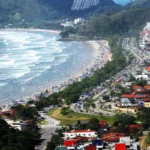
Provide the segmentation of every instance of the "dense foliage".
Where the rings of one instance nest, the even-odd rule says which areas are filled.
[[[22,105],[16,105],[18,106],[13,106],[12,109],[14,109],[16,112],[16,117],[20,119],[26,120],[27,119],[34,119],[38,117],[38,114],[35,108],[31,107],[26,107]]]
[[[40,136],[37,132],[33,131],[23,132],[25,131],[19,131],[14,129],[10,127],[9,126],[4,120],[0,119],[0,149],[3,150],[34,150],[34,148],[37,142],[40,137]]]
[[[101,11],[98,11],[102,13],[108,10],[111,11],[111,5],[113,10],[115,7],[119,7],[115,4],[114,4],[112,0],[101,0],[99,5],[96,7],[92,7],[88,9],[85,10],[73,11],[71,9],[74,0],[0,0],[0,27],[4,27],[5,25],[9,25],[6,27],[25,27],[23,28],[30,27],[36,27],[45,28],[45,25],[49,24],[48,25],[49,29],[52,24],[53,27],[53,21],[51,20],[57,20],[67,18],[77,17],[85,15],[91,12],[96,10],[97,8],[101,7]]]
[[[98,17],[94,17],[89,24],[86,25],[81,27],[78,31],[78,34],[89,37],[89,38],[98,37],[100,38],[108,35],[112,35],[116,34],[121,35],[128,35],[133,36],[133,34],[135,34],[137,35],[141,29],[145,26],[148,21],[150,21],[150,8],[129,8],[127,9],[126,9],[116,13],[111,13],[103,15],[99,15]]]

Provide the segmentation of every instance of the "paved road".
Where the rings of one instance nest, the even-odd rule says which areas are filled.
[[[48,121],[48,124],[47,124],[45,129],[41,137],[42,143],[40,145],[36,146],[36,149],[39,150],[45,150],[47,145],[47,142],[50,141],[52,134],[53,133],[55,133],[56,129],[62,128],[61,127],[57,125],[59,125],[59,121],[56,120],[52,118],[47,115],[44,115],[42,116],[46,118],[46,121]]]
[[[94,112],[81,112],[79,108],[78,109],[78,104],[76,103],[71,105],[70,109],[74,111],[75,112],[86,114],[98,115],[97,114],[97,113],[101,113],[106,116],[110,115],[111,116],[115,115],[115,113],[113,112],[109,112],[102,109],[100,109],[100,107],[101,103],[98,101],[96,101],[95,104],[96,108],[94,108]]]

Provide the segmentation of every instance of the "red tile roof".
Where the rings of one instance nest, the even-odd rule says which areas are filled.
[[[134,96],[133,94],[124,94],[120,97],[123,98],[127,98],[131,99],[135,97]]]
[[[146,68],[144,69],[149,72],[150,70],[150,66]]]
[[[148,99],[144,99],[143,102],[146,102],[144,103],[149,102],[150,102],[150,98],[146,98]]]
[[[147,98],[148,96],[148,94],[143,94],[141,95],[134,95],[134,98],[141,99]]]
[[[64,132],[67,133],[73,133],[86,132],[97,132],[93,130],[71,130],[73,131]]]
[[[142,87],[137,85],[135,86],[133,86],[134,91],[135,90],[140,89],[142,89]]]
[[[147,90],[150,90],[150,85],[147,85],[143,87]]]
[[[133,132],[135,128],[140,129],[144,128],[143,127],[143,125],[141,124],[134,124],[130,125],[130,132]]]
[[[102,140],[107,141],[111,141],[111,142],[115,141],[119,141],[120,137],[126,136],[122,133],[107,133],[109,134],[105,134],[102,139]]]

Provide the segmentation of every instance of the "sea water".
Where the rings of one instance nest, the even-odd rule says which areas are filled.
[[[75,78],[78,73],[85,69],[86,65],[93,61],[94,57],[93,51],[86,45],[81,42],[72,41],[68,42],[57,41],[58,34],[47,32],[25,31],[17,31],[0,31],[0,103],[5,103],[14,100],[23,99],[24,97],[28,97],[53,86],[61,83],[71,78]]]

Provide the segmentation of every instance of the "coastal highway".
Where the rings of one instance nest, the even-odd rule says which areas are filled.
[[[138,64],[142,64],[143,62],[143,58],[140,54],[139,56],[139,51],[135,46],[135,38],[124,38],[123,43],[122,41],[122,45],[123,49],[131,52],[135,58],[132,62],[131,64],[121,71],[114,76],[112,77],[113,81],[115,81],[120,77],[127,73],[131,73],[131,71],[133,72]],[[94,114],[95,112],[98,113],[102,113],[104,115],[115,115],[115,113],[113,112],[109,112],[106,110],[104,110],[100,108],[101,104],[100,99],[101,99],[101,95],[97,94],[96,96],[95,94],[96,99],[98,98],[97,102],[96,100],[95,102],[95,106],[96,106]],[[83,103],[81,102],[82,103],[78,103],[72,104],[70,108],[75,112],[85,113],[86,114],[92,114],[94,113],[81,112]],[[109,91],[109,87],[105,87],[105,89],[103,89],[103,91],[101,91],[102,94],[103,92],[104,91]]]
[[[48,121],[48,124],[47,124],[45,129],[41,137],[41,140],[42,142],[34,148],[37,150],[45,150],[47,145],[47,142],[49,142],[53,133],[55,133],[56,129],[62,128],[61,127],[57,125],[59,125],[59,121],[56,120],[52,118],[45,114],[42,114],[43,117],[47,119],[45,120]]]

